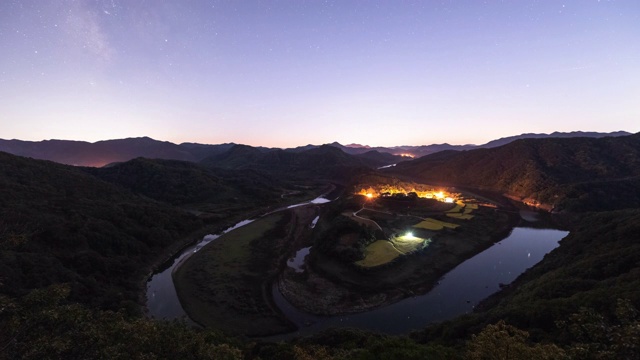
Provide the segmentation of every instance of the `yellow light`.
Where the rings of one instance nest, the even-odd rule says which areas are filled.
[[[436,198],[441,199],[445,198],[444,197],[444,195],[442,191],[440,192],[439,192],[435,194]]]
[[[454,199],[450,197],[446,197],[444,201],[447,203],[453,203],[454,201]]]
[[[412,232],[408,232],[405,234],[405,238],[411,239],[415,238],[414,237]]]
[[[368,194],[367,192],[366,197],[370,199],[373,198],[373,194],[369,193]]]

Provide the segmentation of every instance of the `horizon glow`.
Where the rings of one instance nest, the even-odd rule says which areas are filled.
[[[468,1],[196,1],[136,2],[120,0],[7,1],[0,2],[0,138],[25,140],[62,139],[90,141],[146,136],[170,142],[239,143],[256,146],[287,147],[335,142],[379,146],[424,145],[438,143],[481,144],[497,138],[521,134],[581,131],[640,131],[640,1],[520,1],[511,3]]]

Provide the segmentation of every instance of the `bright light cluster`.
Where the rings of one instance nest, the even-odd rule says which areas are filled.
[[[453,203],[456,201],[458,194],[448,193],[442,190],[437,190],[431,189],[427,190],[423,189],[416,189],[415,187],[407,188],[396,186],[381,185],[376,187],[363,188],[356,194],[365,196],[367,199],[371,199],[379,197],[392,196],[398,194],[402,194],[406,195],[412,192],[416,193],[419,198],[436,199],[443,202],[449,203]]]

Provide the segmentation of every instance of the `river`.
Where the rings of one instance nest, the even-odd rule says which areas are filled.
[[[487,249],[462,263],[445,275],[433,289],[426,294],[408,298],[394,304],[366,312],[343,316],[323,317],[307,314],[293,307],[281,294],[275,285],[272,290],[274,301],[286,316],[301,328],[296,332],[271,338],[277,340],[295,336],[307,335],[332,327],[354,327],[394,334],[404,333],[421,328],[430,323],[450,319],[463,314],[471,312],[477,303],[500,289],[500,284],[508,284],[527,269],[539,262],[549,252],[558,246],[558,242],[569,232],[553,229],[545,229],[518,227],[513,229],[510,235]],[[195,245],[188,248],[175,258],[171,265],[154,274],[147,283],[147,306],[150,316],[160,319],[183,319],[190,322],[178,299],[171,275],[175,268],[195,252],[221,235],[234,229],[247,224],[253,220],[245,220],[217,235],[208,235]],[[305,253],[300,253],[295,265],[301,270]],[[328,201],[315,199],[308,203],[322,203]]]
[[[276,303],[288,318],[301,328],[295,333],[272,337],[275,341],[295,336],[309,335],[330,327],[347,327],[367,329],[392,334],[406,333],[412,330],[423,328],[430,323],[451,319],[457,316],[471,312],[476,304],[500,289],[500,284],[509,284],[527,269],[539,262],[549,252],[558,246],[558,242],[569,232],[553,229],[539,229],[518,227],[513,229],[510,235],[487,249],[462,263],[446,274],[432,290],[425,294],[405,299],[394,304],[362,313],[342,316],[321,317],[304,313],[292,306],[274,285],[272,292]]]
[[[147,300],[146,305],[148,313],[153,318],[166,320],[183,319],[190,323],[193,323],[184,310],[178,298],[173,281],[172,274],[175,269],[193,254],[222,235],[247,224],[251,223],[255,219],[246,219],[228,228],[219,234],[210,234],[205,236],[194,245],[190,246],[182,251],[179,255],[174,258],[170,265],[155,272],[147,282],[146,293]],[[281,208],[268,213],[269,214],[299,206],[310,204],[321,204],[336,200],[334,199],[329,200],[324,196],[329,196],[332,194],[324,195],[309,201]]]

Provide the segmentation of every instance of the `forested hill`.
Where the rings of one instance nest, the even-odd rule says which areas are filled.
[[[100,167],[112,163],[126,161],[139,157],[180,160],[197,162],[206,157],[229,149],[234,144],[226,144],[210,145],[189,143],[177,144],[165,141],[160,141],[145,137],[107,140],[92,143],[84,141],[56,140],[35,141],[8,140],[0,139],[0,150],[16,155],[38,159],[49,160],[68,165]]]
[[[205,204],[225,204],[227,209],[231,205],[236,206],[254,207],[258,205],[271,205],[280,200],[282,182],[276,180],[266,174],[251,170],[239,170],[211,169],[194,163],[182,161],[138,158],[129,161],[102,168],[83,168],[83,170],[101,179],[121,186],[147,197],[174,205],[182,206],[199,207]]]
[[[496,148],[471,150],[461,152],[449,151],[426,156],[412,161],[400,163],[389,171],[417,178],[421,181],[482,188],[497,191],[532,202],[537,202],[547,209],[564,210],[604,210],[636,207],[640,206],[640,133],[622,137],[523,139]]]
[[[388,165],[401,160],[400,156],[385,154],[374,151],[352,156],[333,146],[327,145],[302,151],[284,150],[278,149],[264,150],[244,145],[237,145],[223,153],[217,154],[204,159],[200,164],[212,168],[235,169],[255,169],[275,176],[289,178],[293,177],[304,178],[341,180],[348,181],[356,174],[360,174],[384,165]]]
[[[142,280],[152,264],[169,248],[203,225],[203,221],[180,209],[136,195],[126,189],[101,180],[77,168],[51,162],[18,157],[0,151],[0,293],[15,296],[22,295],[30,290],[60,283],[70,284],[70,299],[101,308],[138,310],[137,302]]]

